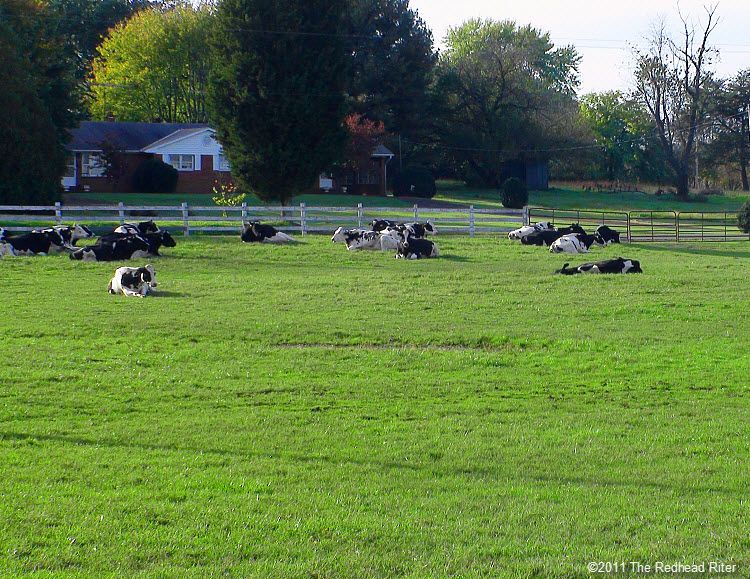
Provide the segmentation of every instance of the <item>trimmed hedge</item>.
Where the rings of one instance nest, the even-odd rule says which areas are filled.
[[[133,185],[135,190],[140,193],[172,193],[175,191],[178,179],[178,171],[173,167],[157,159],[148,159],[140,164],[133,173]]]
[[[526,186],[519,178],[511,177],[503,183],[501,199],[502,205],[507,208],[520,209],[528,204],[528,192]]]
[[[750,233],[750,201],[746,201],[741,207],[738,213],[738,226],[740,230],[746,233]]]
[[[434,197],[437,191],[434,177],[431,171],[425,167],[415,166],[409,166],[396,174],[393,180],[393,194],[397,197],[405,196],[425,198],[430,198]]]

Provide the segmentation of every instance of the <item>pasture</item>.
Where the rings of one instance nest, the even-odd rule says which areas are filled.
[[[0,259],[0,576],[37,571],[50,576],[292,577],[495,576],[588,577],[588,561],[720,561],[737,564],[742,577],[750,573],[750,414],[748,410],[750,323],[747,282],[750,271],[748,243],[614,246],[594,249],[589,256],[562,256],[488,236],[473,238],[436,236],[443,258],[410,262],[393,259],[392,253],[349,252],[326,237],[309,237],[295,246],[242,245],[237,237],[184,239],[155,261],[159,284],[156,297],[139,300],[107,295],[107,281],[118,264],[73,262],[66,257]],[[644,275],[555,277],[561,265],[620,255],[641,260]]]

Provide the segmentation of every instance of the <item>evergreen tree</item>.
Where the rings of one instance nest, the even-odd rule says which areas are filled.
[[[286,203],[295,194],[312,186],[320,172],[341,156],[346,136],[343,124],[345,113],[344,85],[347,65],[346,42],[346,2],[342,0],[224,0],[218,7],[216,31],[213,41],[213,68],[209,91],[210,115],[240,188],[253,192],[263,199]]]

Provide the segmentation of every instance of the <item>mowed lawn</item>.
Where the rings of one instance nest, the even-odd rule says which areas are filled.
[[[593,249],[590,258],[627,256],[642,260],[643,276],[553,276],[563,262],[581,263],[590,256],[560,256],[498,238],[435,237],[445,257],[415,262],[395,261],[391,254],[351,252],[321,236],[287,247],[242,245],[237,238],[182,238],[157,261],[159,296],[141,300],[107,295],[106,284],[117,264],[86,264],[61,257],[0,259],[0,577],[41,570],[42,576],[287,577],[499,576],[588,577],[588,561],[686,562],[719,561],[737,564],[740,577],[750,574],[750,371],[749,244],[638,245]]]

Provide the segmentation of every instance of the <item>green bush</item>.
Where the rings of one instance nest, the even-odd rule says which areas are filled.
[[[175,191],[178,179],[178,171],[173,167],[157,159],[148,159],[140,164],[133,173],[133,186],[136,191],[140,193],[171,193]]]
[[[740,230],[746,233],[750,233],[750,201],[746,201],[741,207],[738,214],[738,226]]]
[[[430,198],[434,197],[437,191],[434,177],[431,171],[425,167],[415,166],[410,166],[397,173],[393,180],[393,194],[397,197],[405,196],[425,198]]]
[[[503,207],[510,208],[519,209],[528,204],[528,192],[526,186],[519,178],[511,177],[504,182],[503,184],[501,200]]]

